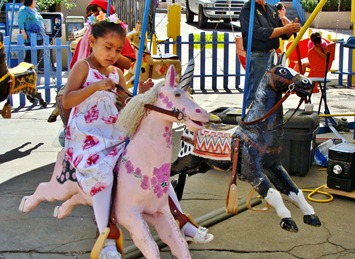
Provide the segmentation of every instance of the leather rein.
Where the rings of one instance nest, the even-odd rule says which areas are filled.
[[[269,70],[267,70],[267,76],[270,78],[275,78],[275,77],[280,81],[288,83],[288,89],[283,97],[265,114],[259,118],[255,120],[247,122],[244,121],[244,118],[242,118],[241,123],[243,125],[253,125],[259,122],[264,120],[273,114],[282,104],[292,93],[294,89],[294,85],[295,77],[294,77],[290,80],[274,74]],[[286,124],[293,116],[299,108],[301,105],[306,99],[305,97],[302,97],[296,109],[286,122],[282,124]],[[271,82],[270,87],[271,87],[273,91],[277,92],[277,90],[272,80],[270,80]]]

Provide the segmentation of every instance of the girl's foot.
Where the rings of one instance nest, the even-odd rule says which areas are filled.
[[[211,241],[215,238],[214,237],[211,233],[208,233],[208,229],[200,226],[196,229],[195,235],[193,237],[186,234],[185,235],[184,227],[188,225],[187,223],[181,230],[184,237],[187,242],[202,243],[200,244],[212,242]]]

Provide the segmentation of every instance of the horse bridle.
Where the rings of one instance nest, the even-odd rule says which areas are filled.
[[[275,77],[280,81],[288,84],[288,89],[283,97],[265,114],[259,118],[255,120],[247,122],[244,121],[244,118],[242,118],[241,123],[243,125],[253,125],[257,123],[266,119],[278,109],[286,99],[290,96],[294,89],[296,76],[295,76],[290,80],[274,74],[273,72],[277,69],[275,68],[272,70],[267,70],[266,73],[268,77],[273,79]],[[286,124],[293,116],[297,111],[303,102],[305,100],[307,104],[307,100],[306,97],[301,97],[300,101],[297,107],[293,113],[284,124]],[[278,92],[275,86],[274,85],[273,80],[270,80],[270,85],[273,91]]]
[[[172,110],[168,110],[155,106],[151,104],[146,104],[143,106],[147,109],[151,110],[164,114],[174,117],[178,120],[180,121],[184,119],[185,118],[185,114],[180,110],[175,108]]]

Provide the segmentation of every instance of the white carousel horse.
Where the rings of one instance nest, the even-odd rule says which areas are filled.
[[[43,99],[41,95],[37,90],[36,83],[36,73],[33,64],[22,62],[14,68],[8,68],[6,62],[6,58],[3,41],[3,36],[0,32],[0,101],[3,101],[7,99],[9,95],[14,94],[21,93],[25,94],[28,100],[33,104],[36,98],[42,107],[46,108],[47,104]],[[7,101],[2,110],[2,116],[5,118],[11,118],[11,106]]]
[[[150,78],[155,79],[159,79],[164,77],[170,65],[174,66],[178,76],[181,76],[181,63],[177,55],[169,54],[165,54],[160,56],[156,55],[154,57],[148,50],[146,40],[145,42],[145,48],[143,52],[142,62],[140,74],[140,80],[145,81]],[[138,52],[141,36],[141,32],[134,30],[127,34],[127,37],[136,51],[136,57],[138,56]],[[128,88],[132,86],[135,78],[136,66],[136,62],[133,62],[130,69],[125,73],[125,77]]]
[[[280,65],[274,66],[274,58],[272,54],[269,63],[269,68],[262,79],[255,96],[252,106],[244,119],[244,123],[235,127],[233,135],[221,137],[212,132],[213,140],[206,137],[208,134],[207,130],[203,130],[204,136],[196,137],[200,141],[197,145],[207,147],[212,154],[211,149],[216,150],[219,145],[223,151],[229,144],[229,150],[232,150],[236,139],[240,139],[240,144],[237,175],[240,180],[250,183],[255,190],[265,199],[267,203],[275,208],[278,215],[281,219],[280,225],[283,229],[293,232],[298,232],[298,227],[291,217],[291,213],[284,204],[280,192],[288,196],[302,211],[304,223],[314,226],[320,226],[321,222],[315,214],[313,207],[306,201],[301,190],[294,183],[282,165],[280,157],[281,149],[283,117],[282,101],[293,91],[302,98],[310,95],[312,83],[308,78],[298,74],[293,70]],[[186,176],[198,173],[204,173],[213,168],[223,170],[231,169],[231,156],[221,159],[214,157],[203,156],[201,151],[196,152],[196,144],[192,145],[193,133],[185,130],[181,143],[181,149],[177,160],[172,163],[171,174],[179,174],[179,180],[175,189],[179,198],[181,198]],[[276,108],[272,114],[268,112]],[[284,92],[287,93],[281,98]]]

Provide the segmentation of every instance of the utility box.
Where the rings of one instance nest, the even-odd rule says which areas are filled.
[[[316,145],[316,135],[319,129],[319,124],[320,120],[317,112],[306,113],[302,110],[297,111],[288,122],[287,121],[293,113],[293,108],[284,114],[284,122],[288,123],[283,125],[284,131],[282,142],[281,162],[290,175],[303,176],[307,174],[313,162]]]

